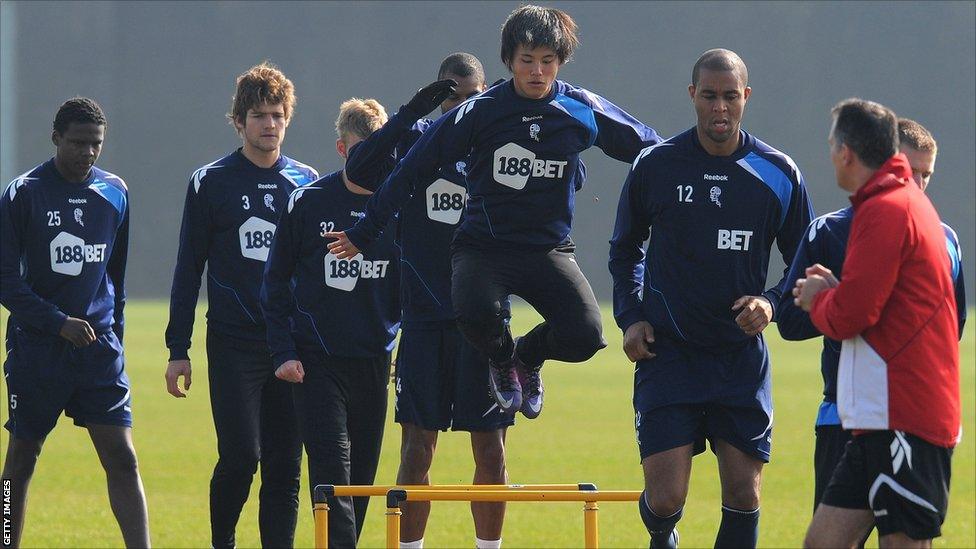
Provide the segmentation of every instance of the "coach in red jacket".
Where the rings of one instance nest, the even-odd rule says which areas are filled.
[[[850,193],[854,213],[841,283],[820,264],[809,268],[794,290],[797,305],[809,312],[812,322],[825,336],[843,341],[838,374],[838,409],[843,427],[854,432],[811,523],[805,542],[808,547],[850,547],[861,542],[874,524],[879,531],[881,547],[926,547],[940,534],[947,508],[951,453],[960,436],[958,324],[950,264],[940,219],[929,199],[913,181],[908,159],[898,152],[897,116],[889,109],[873,102],[850,98],[834,107],[829,144],[839,186]]]

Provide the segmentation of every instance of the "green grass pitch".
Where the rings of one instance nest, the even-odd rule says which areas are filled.
[[[192,353],[194,376],[189,398],[178,400],[166,394],[163,376],[167,355],[162,342],[168,307],[162,302],[134,301],[127,308],[126,353],[133,386],[134,436],[148,498],[153,542],[157,547],[209,547],[208,486],[216,455],[215,437],[209,407],[201,304]],[[601,489],[641,489],[641,478],[631,409],[632,369],[620,349],[621,337],[606,309],[605,326],[609,347],[584,365],[548,364],[545,371],[547,393],[546,410],[537,421],[520,420],[508,433],[508,467],[511,483],[595,482]],[[813,424],[822,389],[819,371],[819,341],[784,343],[773,328],[766,331],[772,354],[774,399],[776,408],[772,461],[764,471],[760,545],[766,547],[799,546],[811,516]],[[33,480],[23,546],[28,547],[120,547],[122,540],[107,500],[104,476],[86,433],[63,418],[46,443]],[[976,445],[970,435],[974,425],[974,327],[970,322],[962,345],[963,417],[965,436],[954,456],[949,514],[937,547],[976,547]],[[510,503],[502,540],[507,547],[577,547],[583,545],[582,503]],[[680,527],[683,547],[712,547],[720,518],[720,496],[715,459],[710,452],[695,458],[690,495]],[[467,503],[434,502],[426,538],[427,547],[471,547],[475,536]],[[646,547],[647,537],[633,503],[600,504],[600,536],[603,547]],[[466,433],[442,433],[431,478],[437,483],[470,483],[473,464]],[[390,412],[377,483],[393,483],[398,463],[399,432]],[[237,528],[238,547],[258,547],[256,480]],[[383,501],[373,499],[361,542],[363,547],[381,547],[384,541]],[[299,547],[312,547],[313,524],[307,482],[304,476],[296,541]],[[514,331],[522,334],[538,317],[524,308],[515,310]]]

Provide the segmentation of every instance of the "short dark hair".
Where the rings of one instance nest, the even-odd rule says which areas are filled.
[[[692,73],[692,85],[697,86],[698,84],[701,69],[713,71],[737,71],[739,72],[745,86],[748,86],[748,71],[746,65],[738,55],[734,51],[721,48],[717,48],[704,51],[694,65]]]
[[[578,27],[572,17],[562,10],[532,5],[524,5],[512,11],[501,28],[501,60],[509,69],[519,44],[531,49],[547,46],[555,52],[561,64],[568,62],[579,44],[577,33]]]
[[[937,152],[937,143],[932,134],[923,126],[915,120],[904,118],[898,119],[898,130],[900,145],[905,145],[917,151],[924,152]]]
[[[438,71],[438,79],[443,79],[448,75],[452,75],[464,78],[473,75],[483,84],[485,81],[485,76],[482,64],[479,59],[470,53],[462,52],[455,52],[446,57],[442,62]]]
[[[835,147],[848,146],[866,166],[877,169],[898,152],[899,141],[897,116],[892,110],[878,103],[858,98],[850,98],[840,102],[834,106],[831,112],[834,119],[833,135]]]
[[[62,134],[67,130],[71,123],[77,123],[84,124],[93,123],[97,125],[106,126],[107,124],[105,116],[100,106],[93,100],[89,98],[80,96],[69,99],[62,104],[57,112],[53,124],[53,128],[58,134]]]

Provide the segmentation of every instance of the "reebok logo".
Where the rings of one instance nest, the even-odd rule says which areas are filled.
[[[728,175],[718,175],[704,174],[704,181],[728,181]]]
[[[78,199],[70,198],[68,200],[69,205],[70,204],[87,204],[87,199],[83,198]]]
[[[257,186],[258,189],[277,189],[279,185],[275,184],[260,184],[260,182]]]
[[[538,116],[526,117],[522,116],[522,122],[529,122],[535,120],[539,120],[543,119],[543,115],[536,115]]]
[[[353,217],[362,218],[366,217],[364,212],[359,212],[350,210],[350,216]]]

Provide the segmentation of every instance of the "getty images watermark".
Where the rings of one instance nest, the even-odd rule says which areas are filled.
[[[2,481],[2,546],[7,547],[12,546],[11,494],[11,480],[4,478]]]

